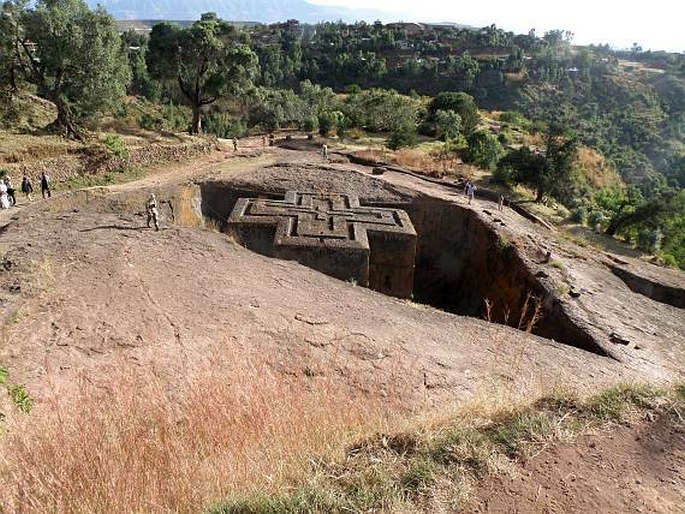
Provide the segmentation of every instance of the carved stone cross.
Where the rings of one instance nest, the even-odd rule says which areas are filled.
[[[413,270],[416,247],[416,233],[407,214],[403,210],[360,205],[357,196],[342,193],[290,192],[281,200],[242,198],[238,200],[228,220],[228,228],[240,243],[256,252],[277,258],[294,260],[325,273],[344,280],[353,280],[357,283],[396,296],[409,297],[413,288]]]

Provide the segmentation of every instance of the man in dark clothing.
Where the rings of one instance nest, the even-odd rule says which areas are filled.
[[[41,189],[43,198],[50,198],[51,196],[50,185],[50,179],[47,173],[43,172],[41,175]]]
[[[10,177],[8,175],[5,179],[5,183],[7,187],[7,191],[8,197],[9,200],[11,205],[16,205],[15,189],[14,188]]]
[[[24,175],[22,182],[21,188],[26,197],[29,202],[32,200],[31,195],[33,192],[33,188],[31,183],[28,177]]]

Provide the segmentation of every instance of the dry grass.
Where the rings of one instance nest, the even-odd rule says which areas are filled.
[[[456,156],[439,151],[419,148],[405,148],[396,151],[373,149],[360,150],[355,152],[357,156],[378,164],[386,164],[391,163],[404,168],[433,177],[440,178],[447,176],[466,176],[473,178],[475,168],[462,163]]]
[[[599,189],[609,187],[620,187],[623,183],[617,171],[602,155],[592,148],[581,146],[578,150],[578,164],[583,171],[588,181],[593,188]]]
[[[311,380],[283,376],[263,364],[246,362],[232,366],[214,359],[189,376],[179,377],[173,391],[167,390],[152,370],[133,371],[125,361],[96,388],[85,376],[72,392],[55,390],[49,400],[40,403],[29,416],[15,412],[8,416],[6,434],[0,448],[0,512],[196,512],[227,496],[256,492],[277,492],[283,484],[301,474],[310,456],[323,452],[331,455],[351,437],[369,433],[379,427],[389,410],[373,400],[344,391],[322,380],[316,387]]]
[[[522,305],[518,309],[518,320],[512,314],[512,309],[510,305],[497,306],[494,301],[487,298],[484,301],[484,307],[483,318],[487,321],[493,323],[500,323],[506,325],[513,326],[522,331],[529,333],[533,333],[536,327],[542,319],[544,315],[542,303],[539,297],[528,291]],[[499,312],[500,316],[495,315],[495,312]]]
[[[391,159],[398,165],[430,176],[440,178],[447,176],[465,175],[465,165],[454,155],[441,152],[427,152],[423,150],[407,148],[396,151]]]
[[[312,461],[308,478],[286,493],[278,495],[262,494],[229,499],[212,510],[212,514],[334,513],[363,512],[457,512],[462,510],[473,486],[493,473],[502,472],[514,478],[518,472],[517,459],[534,455],[561,441],[572,441],[577,434],[599,428],[604,429],[612,423],[664,415],[674,423],[682,423],[682,390],[661,390],[639,385],[618,386],[582,401],[572,391],[556,389],[521,402],[511,398],[497,406],[490,397],[485,404],[477,403],[464,406],[455,412],[441,412],[432,417],[413,420],[361,440],[348,447],[346,453],[334,459]]]
[[[74,152],[83,147],[81,143],[73,141],[54,135],[42,135],[18,134],[0,131],[0,165],[36,161],[57,157]]]
[[[375,149],[364,149],[364,150],[355,151],[355,155],[359,157],[373,162],[377,164],[382,164],[390,162],[391,152],[387,150]]]

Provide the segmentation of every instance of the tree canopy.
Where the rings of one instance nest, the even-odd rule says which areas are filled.
[[[33,9],[27,8],[24,2],[7,2],[3,7],[3,40],[11,37],[15,69],[29,82],[35,84],[38,95],[54,103],[58,114],[54,127],[66,134],[80,138],[76,123],[112,105],[124,95],[130,75],[127,59],[122,47],[114,19],[101,8],[91,10],[83,0],[38,0]]]
[[[461,118],[463,130],[467,135],[475,130],[480,120],[480,116],[473,97],[463,92],[442,92],[434,97],[429,106],[428,110],[430,115],[434,118],[438,111],[442,110],[447,111],[452,111],[458,114]]]
[[[230,24],[217,18],[214,13],[206,13],[190,27],[186,29],[171,23],[163,23],[155,25],[151,33],[146,61],[150,75],[157,80],[166,81],[175,81],[185,100],[190,104],[193,114],[191,133],[202,133],[201,116],[202,108],[229,94],[235,94],[246,86],[253,77],[257,64],[257,55],[249,48],[247,36]]]

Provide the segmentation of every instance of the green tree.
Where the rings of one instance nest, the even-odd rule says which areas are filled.
[[[121,34],[122,44],[125,52],[127,53],[129,66],[131,71],[131,80],[128,89],[128,94],[150,97],[155,96],[153,92],[154,88],[149,76],[145,59],[148,47],[148,38],[146,34],[130,29]]]
[[[429,117],[431,121],[435,121],[435,116],[438,110],[453,111],[461,116],[463,129],[464,133],[468,135],[476,129],[480,120],[478,109],[472,96],[462,92],[440,92],[431,102],[428,109]]]
[[[38,95],[54,103],[57,109],[57,119],[52,125],[61,132],[74,137],[81,138],[75,123],[116,104],[125,93],[125,87],[130,78],[126,55],[123,50],[114,19],[99,7],[92,11],[83,0],[38,0],[33,9],[26,8],[22,2],[12,2],[5,11],[8,23],[14,31],[15,54],[25,79],[36,86]]]
[[[562,122],[555,121],[548,124],[543,135],[543,145],[539,150],[535,151],[525,146],[509,152],[498,164],[501,172],[507,169],[511,170],[511,179],[515,182],[529,185],[536,189],[536,202],[544,201],[545,196],[550,194],[560,200],[569,200],[566,196],[571,183],[577,148],[577,139]]]
[[[349,97],[346,105],[347,111],[355,125],[371,131],[391,131],[408,123],[415,124],[418,118],[420,104],[419,100],[400,94],[394,90],[388,91],[381,89],[373,89]]]
[[[198,134],[202,132],[201,117],[203,107],[212,103],[225,96],[244,90],[252,79],[257,67],[257,57],[248,44],[247,36],[230,24],[220,19],[213,13],[206,13],[188,29],[182,29],[177,24],[163,23],[154,26],[152,30],[146,60],[149,72],[152,77],[163,81],[175,81],[183,96],[192,109],[191,133]]]
[[[332,135],[333,131],[339,129],[342,125],[344,129],[345,117],[341,111],[324,111],[319,114],[318,119],[319,131],[320,135],[325,136]]]
[[[435,120],[439,136],[444,136],[445,140],[448,140],[458,138],[461,132],[462,124],[461,116],[457,113],[451,110],[444,110],[440,109],[435,114]]]
[[[480,71],[480,66],[477,60],[470,56],[469,52],[465,51],[453,61],[453,69],[456,74],[463,77],[466,83],[470,86]]]
[[[250,120],[252,124],[260,124],[270,131],[272,131],[287,125],[301,125],[308,116],[308,106],[291,89],[279,89],[257,88],[250,94]]]
[[[467,137],[467,147],[461,152],[463,160],[489,170],[494,169],[498,162],[502,157],[504,151],[496,136],[489,131],[479,130],[471,133]]]
[[[670,184],[678,188],[685,189],[685,152],[680,154],[674,155],[668,160],[666,169],[664,173]]]
[[[392,132],[387,142],[387,146],[391,149],[396,150],[405,147],[411,147],[417,145],[417,134],[415,125],[408,122],[396,127]]]
[[[0,89],[3,93],[12,94],[16,92],[19,88],[19,83],[21,76],[21,61],[18,54],[20,37],[19,34],[24,28],[19,25],[19,20],[21,16],[21,6],[13,2],[7,2],[3,4],[0,14]]]

